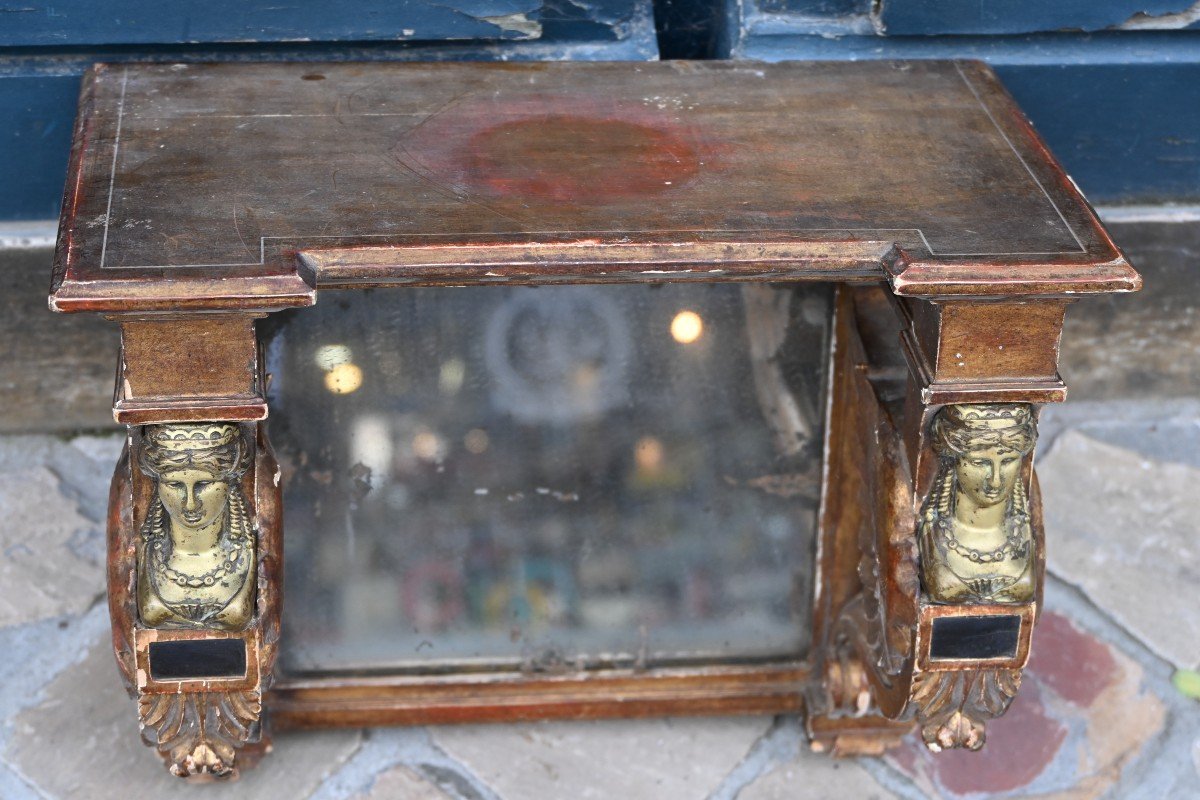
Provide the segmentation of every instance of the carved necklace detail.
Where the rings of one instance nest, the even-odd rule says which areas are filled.
[[[164,579],[183,587],[197,588],[214,586],[220,578],[230,575],[242,566],[245,555],[243,544],[238,541],[233,542],[226,556],[225,560],[212,569],[199,576],[186,573],[168,566],[164,552],[164,542],[159,540],[154,542],[152,550],[152,560],[155,571]]]
[[[150,584],[161,603],[179,617],[192,623],[202,622],[221,612],[240,590],[240,585],[227,599],[195,597],[181,600],[170,600],[162,595],[161,588],[172,584],[183,589],[199,590],[211,589],[227,578],[236,579],[246,571],[247,565],[254,555],[252,534],[247,523],[243,499],[238,491],[230,494],[228,513],[221,535],[219,547],[223,551],[221,560],[212,569],[198,575],[188,573],[168,565],[171,547],[164,507],[160,503],[142,529],[147,543],[147,568],[150,573]]]
[[[954,535],[952,522],[944,518],[939,518],[938,523],[944,542],[949,549],[975,563],[991,563],[1003,561],[1018,556],[1024,556],[1028,548],[1028,544],[1023,527],[1019,524],[1008,524],[1009,531],[1004,544],[993,550],[979,550],[965,546]]]

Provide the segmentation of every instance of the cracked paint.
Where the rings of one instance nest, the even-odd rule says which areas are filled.
[[[539,21],[528,18],[524,12],[503,15],[478,17],[480,19],[495,25],[503,31],[521,34],[523,38],[535,39],[540,37],[542,33],[542,26]]]
[[[1176,30],[1191,27],[1200,22],[1200,0],[1186,9],[1178,12],[1153,15],[1140,11],[1119,25],[1114,27],[1119,30]]]
[[[1011,0],[1005,3],[964,3],[959,0],[879,0],[871,15],[889,35],[990,34],[1018,34],[1072,31],[1090,32],[1117,29],[1158,29],[1187,27],[1200,19],[1200,8],[1189,0],[1100,0],[1085,4],[1036,2],[1032,0]]]

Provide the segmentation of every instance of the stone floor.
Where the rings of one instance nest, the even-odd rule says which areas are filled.
[[[107,615],[103,600],[103,518],[109,474],[119,446],[118,434],[105,430],[77,433],[92,412],[71,413],[62,424],[28,425],[57,432],[0,436],[0,760],[0,800],[198,796],[327,800],[358,798],[510,800],[529,798],[737,798],[744,800],[783,798],[1200,798],[1200,709],[1171,682],[1177,671],[1200,667],[1200,396],[1200,341],[1193,321],[1200,285],[1191,275],[1200,241],[1196,226],[1124,226],[1114,232],[1149,280],[1147,293],[1072,310],[1064,345],[1064,372],[1074,391],[1071,403],[1044,411],[1038,465],[1046,512],[1050,580],[1024,688],[1007,716],[991,725],[984,752],[930,755],[914,740],[882,759],[835,761],[809,753],[799,724],[792,718],[670,719],[339,731],[277,735],[273,755],[236,783],[193,789],[170,779],[138,740],[133,707],[121,690],[107,642]],[[18,344],[0,379],[0,392],[35,381],[34,358],[57,358],[40,343]],[[0,279],[6,287],[32,285],[15,271],[44,260],[44,254],[0,255]],[[34,335],[10,315],[27,313],[9,294],[4,339]],[[25,401],[22,420],[35,419],[38,402]]]

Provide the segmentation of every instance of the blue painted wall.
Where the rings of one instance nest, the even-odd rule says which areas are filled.
[[[1125,25],[1151,24],[1166,25],[1173,24],[1166,18],[1187,13],[1193,0],[1055,0],[1036,2],[1029,0],[985,0],[981,2],[968,2],[964,0],[883,0],[874,12],[881,30],[888,35],[1007,34],[1067,31],[1094,32],[1120,28]],[[1175,20],[1178,27],[1187,27],[1187,20]]]
[[[337,3],[324,0],[294,0],[288,4],[217,0],[175,0],[167,4],[158,0],[60,0],[52,4],[34,2],[4,9],[0,38],[1,46],[35,46],[209,43],[260,43],[313,41],[421,41],[537,38],[536,25],[542,10],[541,0],[455,0],[449,4],[432,0],[395,0],[385,3]]]
[[[991,64],[1077,183],[1094,203],[1200,203],[1200,4],[1192,0],[819,0],[724,0],[726,11],[716,35],[719,56],[771,61],[800,59],[976,58]]]

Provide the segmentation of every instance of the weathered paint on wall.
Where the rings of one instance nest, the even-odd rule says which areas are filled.
[[[1200,44],[1200,30],[1147,30],[1145,25],[1127,25],[1121,31],[990,35],[881,35],[881,19],[896,0],[885,0],[872,10],[857,6],[852,12],[817,14],[827,8],[825,0],[727,0],[718,50],[721,56],[772,61],[795,59],[974,58],[991,63],[1071,175],[1095,203],[1200,202]],[[1091,5],[1128,12],[1128,4],[1099,1]],[[1005,3],[984,3],[984,8],[1001,9]],[[979,10],[980,3],[955,2]],[[1167,26],[1172,20],[1158,17],[1158,24]],[[1155,8],[1153,3],[1140,2],[1139,8]],[[1187,16],[1175,19],[1176,27],[1188,20]],[[1031,10],[1024,23],[1036,18]],[[935,23],[927,21],[930,34]]]
[[[539,16],[543,6],[542,0],[455,0],[443,3],[432,0],[396,0],[387,3],[359,2],[348,8],[345,4],[306,0],[286,4],[235,0],[187,0],[166,5],[156,0],[60,0],[54,3],[30,2],[0,10],[4,23],[0,28],[0,46],[46,46],[247,42],[444,40],[449,39],[527,39],[540,37]]]
[[[65,155],[70,149],[73,114],[63,110],[73,110],[78,93],[79,77],[28,74],[0,79],[0,160],[0,219],[33,219],[57,217],[66,167]]]
[[[1033,0],[987,0],[983,2],[966,2],[962,0],[881,0],[875,12],[881,30],[889,35],[990,34],[1012,34],[1061,31],[1099,31],[1118,28],[1130,20],[1137,19],[1145,26],[1151,26],[1157,20],[1162,27],[1172,27],[1171,18],[1193,7],[1193,0]]]
[[[1174,30],[1200,27],[1200,3],[1196,0],[1043,0],[950,0],[759,0],[744,4],[744,19],[749,20],[757,15],[783,17],[778,21],[801,33],[822,34],[838,28],[844,33],[870,33],[893,36],[916,35],[959,35],[1076,32],[1095,32],[1107,30]]]

